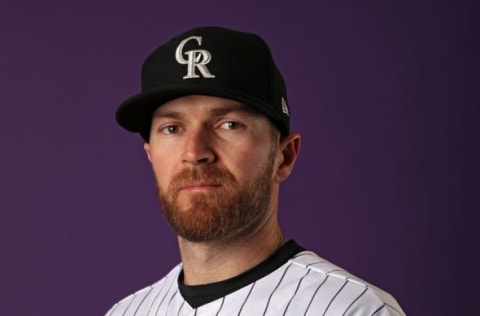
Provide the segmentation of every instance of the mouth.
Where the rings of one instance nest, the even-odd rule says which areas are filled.
[[[180,191],[208,191],[217,189],[221,187],[221,185],[217,183],[203,182],[196,182],[192,183],[189,183],[182,187]]]

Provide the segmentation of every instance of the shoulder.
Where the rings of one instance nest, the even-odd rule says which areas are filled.
[[[160,280],[144,288],[139,290],[123,299],[110,308],[110,310],[105,314],[106,316],[125,315],[133,315],[141,310],[148,308],[156,301],[164,299],[171,293],[175,293],[178,289],[178,276],[181,270],[181,265],[179,264]]]
[[[387,292],[361,279],[310,251],[302,251],[289,260],[289,264],[291,272],[289,274],[297,276],[291,280],[296,280],[298,289],[310,299],[302,304],[308,304],[309,309],[328,311],[327,314],[336,315],[405,315],[403,311],[395,299]]]

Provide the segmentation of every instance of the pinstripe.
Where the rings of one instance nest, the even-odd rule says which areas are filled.
[[[263,315],[265,315],[268,309],[271,299],[273,295],[276,291],[283,280],[287,272],[292,265],[292,263],[289,263],[289,264],[286,268],[279,281],[271,293],[267,302],[267,304],[264,311]]]
[[[163,297],[158,305],[157,310],[155,314],[157,314],[160,308],[160,307],[165,299],[168,293],[172,287],[176,280],[176,279],[172,277],[172,281],[170,285],[166,291]],[[152,303],[149,309],[149,314],[150,312],[152,307],[154,306],[155,302],[158,298],[162,292],[163,291],[159,291],[159,292],[152,302]],[[164,287],[165,286],[162,286],[162,290]]]
[[[133,315],[135,316],[143,303],[144,303],[145,300],[152,291],[155,288],[152,286],[150,286],[150,290],[148,292],[143,298],[137,307]]]
[[[312,297],[305,311],[304,315],[306,315],[311,306],[312,303],[315,297],[319,290],[327,280],[329,278],[328,274],[325,278],[319,285],[312,296]]]
[[[323,314],[324,315],[326,315],[327,312],[332,303],[338,295],[345,287],[346,285],[349,281],[347,279],[342,286],[336,293],[332,298],[328,304]]]
[[[245,305],[245,304],[247,301],[256,283],[255,281],[251,286],[251,287],[246,297],[239,310],[238,315],[240,315]]]
[[[123,313],[122,315],[124,316],[130,307],[133,303],[137,294],[138,293],[134,293],[133,296],[124,312]]]
[[[178,310],[177,315],[177,316],[180,315],[180,312],[185,303],[184,299]]]
[[[347,308],[343,314],[342,315],[342,316],[347,314],[345,313],[349,312],[348,311],[360,298],[361,297],[367,292],[368,288],[369,287],[365,287],[364,291],[362,291],[362,293],[355,298]]]
[[[373,316],[379,312],[381,310],[387,306],[384,304],[382,305],[370,315]]]
[[[216,316],[218,316],[223,306],[225,300],[225,296],[224,298],[223,296],[221,304],[218,311],[217,310]]]
[[[286,313],[293,299],[296,295],[299,289],[302,282],[306,276],[310,273],[311,269],[308,269],[306,273],[299,281],[296,288],[294,293],[290,299],[287,305],[283,314],[284,315],[286,315]]]
[[[178,292],[178,288],[172,295],[173,296],[171,296],[166,308],[166,316],[168,313],[169,307],[174,298]]]

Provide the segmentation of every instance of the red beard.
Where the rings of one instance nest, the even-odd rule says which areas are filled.
[[[239,183],[230,172],[206,165],[184,170],[174,177],[165,193],[159,189],[157,184],[159,199],[161,203],[164,216],[178,235],[190,241],[196,242],[218,240],[226,240],[249,235],[262,223],[266,215],[270,202],[272,187],[272,179],[273,161],[268,161],[254,179],[246,183]],[[221,184],[220,188],[206,192],[189,193],[189,207],[182,210],[177,200],[182,188],[195,181]]]

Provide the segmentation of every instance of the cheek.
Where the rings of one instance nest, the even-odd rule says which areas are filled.
[[[173,170],[174,170],[173,161],[170,159],[164,159],[163,157],[153,156],[152,157],[151,163],[157,184],[160,188],[165,189],[168,187],[169,179],[171,179]]]
[[[227,152],[225,160],[224,158],[224,163],[229,170],[239,179],[243,178],[248,179],[254,178],[257,173],[262,169],[269,159],[270,152],[266,149],[267,147],[262,148],[259,144],[254,147],[256,150],[236,148],[236,150]]]

